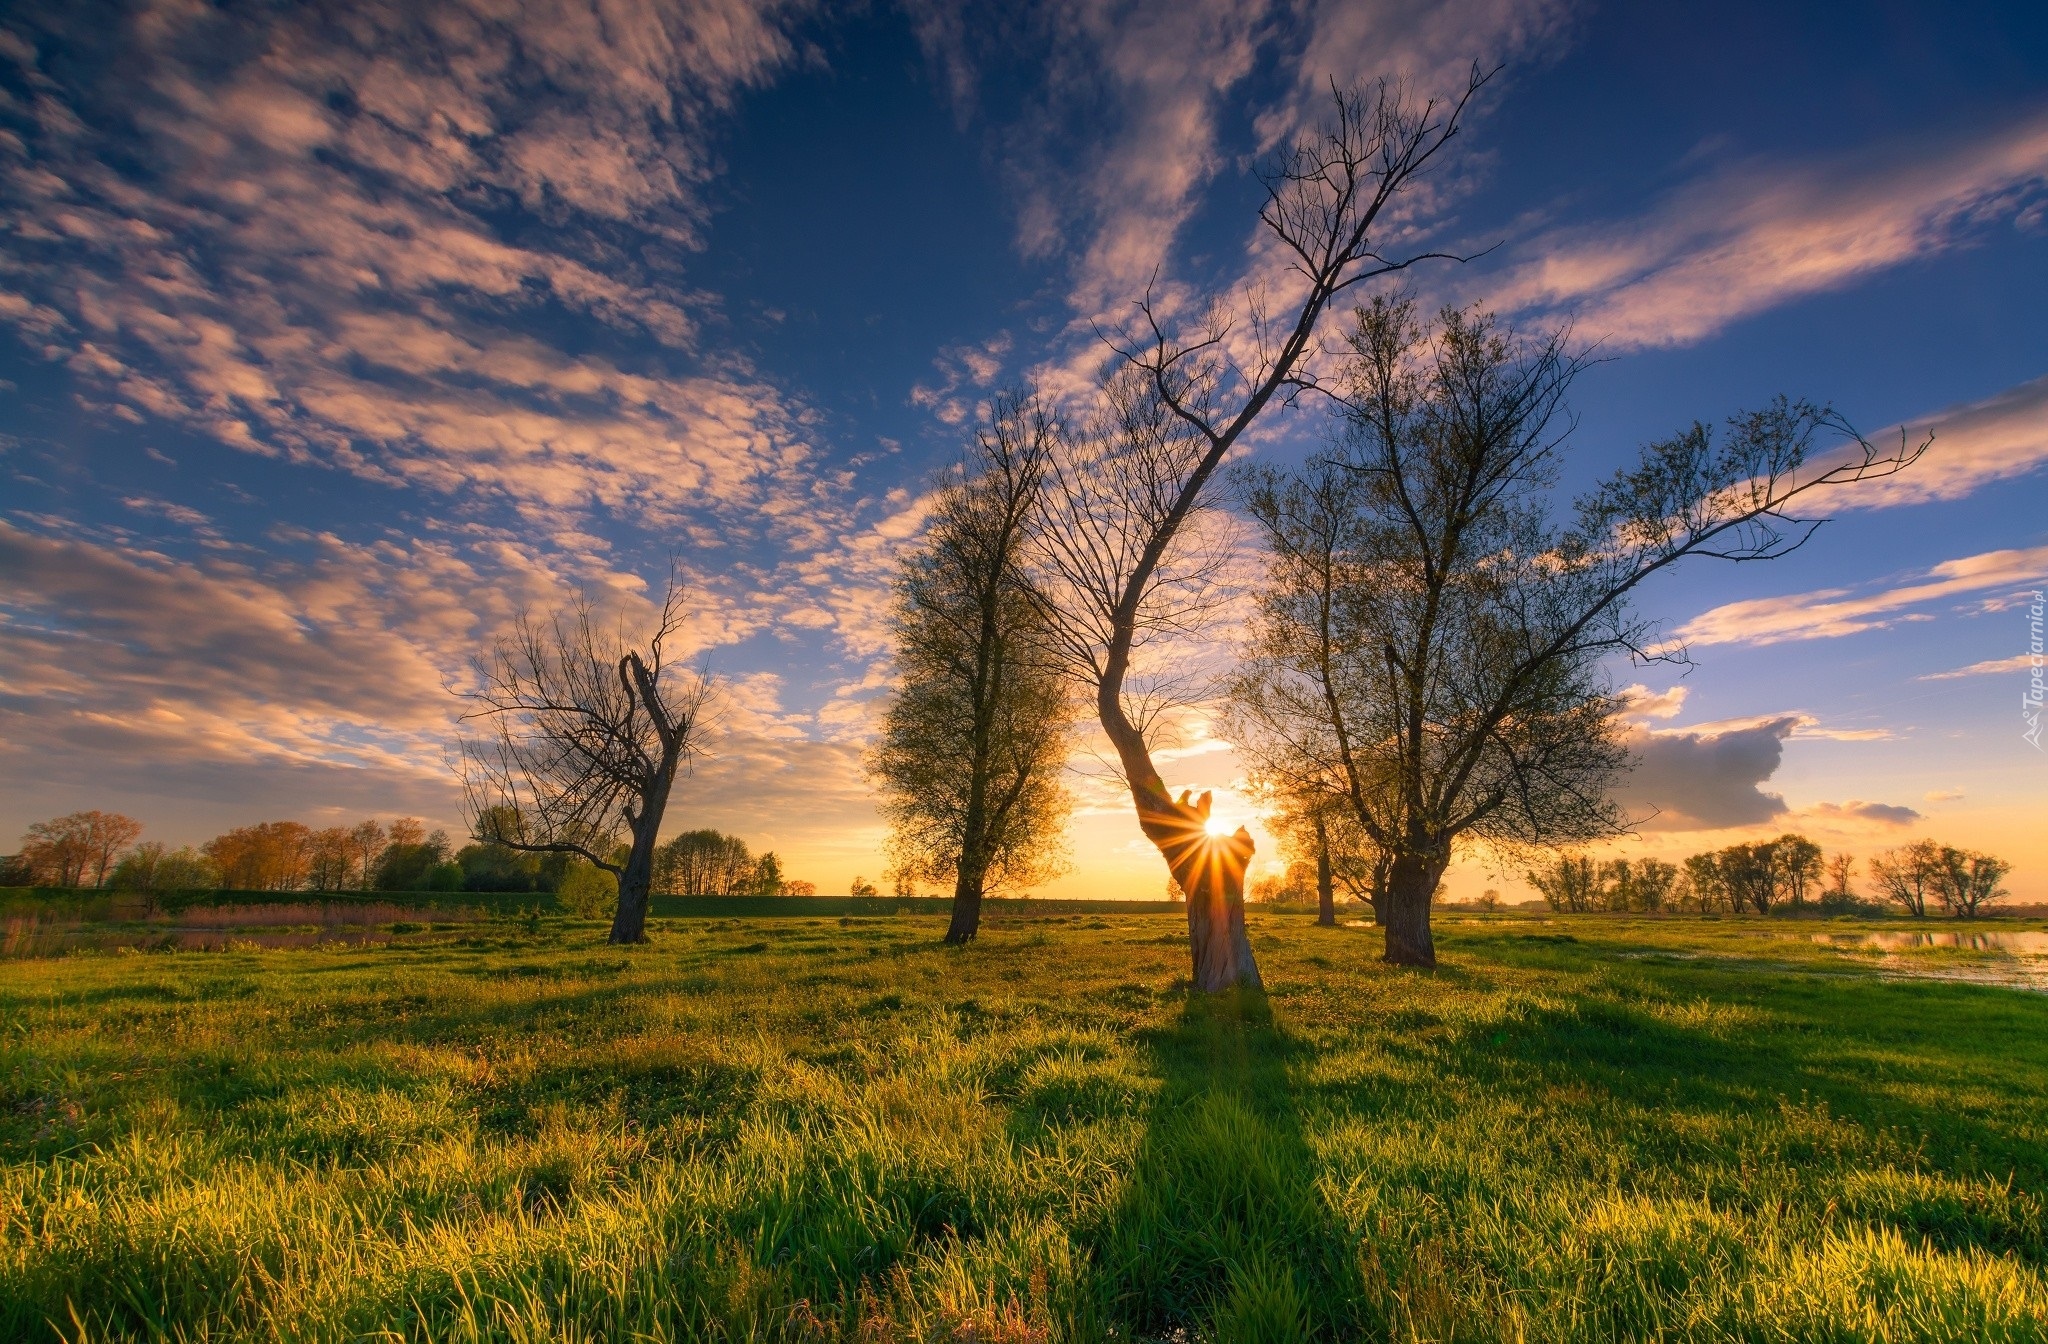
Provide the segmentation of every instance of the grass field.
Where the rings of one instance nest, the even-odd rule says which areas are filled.
[[[368,947],[78,955],[0,963],[0,1339],[1142,1340],[2034,1340],[2048,1335],[2048,994],[1879,974],[1909,965],[1968,970],[1988,954],[1938,948],[1883,964],[1785,922],[1447,917],[1434,974],[1379,966],[1377,932],[1254,913],[1253,933],[1272,992],[1264,998],[1189,999],[1178,919],[1167,913],[1000,920],[968,950],[941,947],[935,917],[661,920],[646,948],[606,948],[599,924],[502,918]]]

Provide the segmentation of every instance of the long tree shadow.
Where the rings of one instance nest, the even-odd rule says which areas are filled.
[[[1333,1217],[1315,1187],[1318,1163],[1308,1143],[1289,1087],[1288,1068],[1305,1050],[1277,1024],[1264,994],[1234,990],[1222,995],[1192,996],[1175,1023],[1148,1033],[1152,1061],[1163,1084],[1121,1198],[1088,1234],[1097,1274],[1091,1309],[1097,1333],[1247,1342],[1356,1337],[1372,1323],[1359,1319],[1355,1244]]]

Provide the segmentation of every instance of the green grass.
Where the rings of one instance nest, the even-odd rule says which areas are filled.
[[[1504,918],[1446,920],[1435,974],[1379,966],[1377,934],[1255,912],[1252,930],[1272,992],[1265,998],[1190,999],[1175,914],[995,921],[976,947],[946,949],[937,918],[662,920],[645,949],[606,948],[599,924],[505,920],[381,948],[90,955],[0,964],[0,1339],[1129,1340],[2028,1340],[2048,1338],[2048,996],[1946,981],[1881,980],[1874,957],[1814,946],[1784,922]]]

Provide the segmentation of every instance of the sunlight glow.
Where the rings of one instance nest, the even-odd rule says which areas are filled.
[[[1232,833],[1237,827],[1220,816],[1212,814],[1205,822],[1205,830],[1208,835],[1218,837]]]

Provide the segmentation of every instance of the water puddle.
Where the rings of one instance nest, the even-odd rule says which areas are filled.
[[[1947,929],[1818,933],[1810,935],[1811,943],[1846,953],[1874,954],[1880,973],[1890,978],[1950,980],[2048,992],[2048,932],[2032,930]],[[1965,954],[1954,957],[1943,956],[1944,951]]]
[[[1877,931],[1846,933],[1818,933],[1811,935],[1811,941],[1820,945],[1875,948],[1890,951],[1924,948],[1954,948],[1972,951],[2001,952],[2026,956],[2048,956],[2048,931],[2015,930],[2011,931],[1941,930],[1937,931]]]

